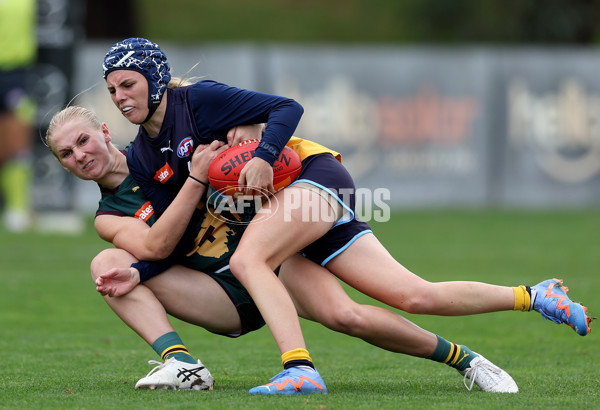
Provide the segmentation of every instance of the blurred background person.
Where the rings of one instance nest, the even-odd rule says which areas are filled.
[[[2,221],[7,231],[20,232],[27,230],[31,225],[32,208],[31,203],[31,187],[33,175],[32,128],[35,112],[35,105],[27,89],[27,78],[35,62],[37,53],[36,25],[37,0],[0,0],[0,193],[3,205]]]

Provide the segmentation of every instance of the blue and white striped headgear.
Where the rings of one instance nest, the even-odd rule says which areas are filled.
[[[107,53],[103,62],[103,76],[105,80],[109,73],[116,70],[132,70],[141,73],[146,78],[149,88],[148,104],[149,113],[144,122],[145,122],[152,116],[159,105],[171,78],[170,67],[165,54],[158,45],[143,38],[128,38],[113,45]]]

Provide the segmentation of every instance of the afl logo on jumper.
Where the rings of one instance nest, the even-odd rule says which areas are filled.
[[[189,156],[193,151],[193,141],[191,137],[187,137],[181,141],[177,149],[177,156],[180,158],[185,158]]]

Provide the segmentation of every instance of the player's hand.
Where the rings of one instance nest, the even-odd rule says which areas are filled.
[[[229,147],[221,141],[214,141],[207,145],[199,145],[195,150],[192,157],[190,172],[190,175],[200,180],[208,183],[208,169],[211,163],[218,155]]]
[[[245,194],[252,195],[254,190],[259,190],[258,194],[267,191],[272,194],[274,193],[273,180],[273,169],[271,165],[260,157],[254,157],[245,165],[240,174],[238,181],[239,186],[246,187]]]
[[[135,288],[140,282],[139,271],[132,267],[127,268],[113,268],[98,277],[95,282],[96,284],[96,290],[104,296],[115,297],[125,295]]]
[[[265,127],[265,124],[255,124],[251,125],[247,125],[237,126],[228,131],[227,137],[227,141],[229,146],[233,146],[243,141],[251,139],[255,139],[260,141],[262,137],[262,133]]]

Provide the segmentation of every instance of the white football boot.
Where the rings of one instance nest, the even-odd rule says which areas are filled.
[[[475,382],[484,392],[505,393],[518,393],[518,386],[509,374],[488,360],[477,352],[478,356],[472,360],[469,367],[463,371],[459,371],[464,377],[463,381],[466,388],[471,391]],[[467,379],[471,382],[467,385]]]
[[[155,360],[150,360],[148,364],[158,364],[147,375],[136,383],[135,389],[148,389],[152,390],[156,389],[177,390],[175,389],[190,390],[212,390],[214,385],[214,379],[208,370],[199,359],[196,364],[192,364],[176,360],[175,358],[171,358],[163,363]]]

